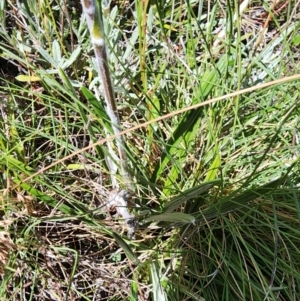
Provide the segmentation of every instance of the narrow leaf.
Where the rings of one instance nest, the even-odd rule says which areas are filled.
[[[51,64],[54,68],[58,68],[59,66],[58,62],[44,49],[40,46],[36,46],[37,50],[47,62]]]
[[[175,212],[173,213],[163,213],[158,215],[154,215],[149,217],[144,220],[146,223],[149,222],[155,221],[156,222],[162,222],[160,221],[174,223],[188,224],[192,223],[193,225],[195,222],[195,217],[189,214],[179,212]]]
[[[63,70],[67,68],[72,65],[75,61],[76,60],[77,60],[80,54],[82,49],[81,48],[80,46],[76,48],[71,55],[70,58],[63,63],[62,68]]]
[[[159,265],[155,262],[153,262],[149,264],[152,286],[153,286],[152,293],[153,291],[153,300],[156,301],[167,301],[166,295],[164,291],[164,289],[161,284],[161,278],[158,266]]]
[[[123,240],[121,236],[114,232],[113,231],[113,236],[119,245],[123,250],[125,253],[127,257],[132,263],[137,265],[139,262],[139,261],[132,250],[127,243]]]
[[[260,198],[268,194],[273,191],[283,182],[284,178],[280,178],[268,183],[262,186],[249,189],[243,192],[239,196],[234,197],[230,195],[227,197],[220,200],[219,202],[205,210],[199,215],[196,218],[197,221],[202,220],[204,216],[206,221],[207,220],[215,218],[221,215],[229,212],[233,212],[242,208],[246,206],[252,206],[248,203],[258,198]]]
[[[53,57],[56,62],[60,63],[62,59],[60,46],[57,40],[55,39],[52,43],[52,49]]]
[[[180,193],[180,195],[175,197],[168,202],[166,204],[164,210],[165,213],[174,211],[178,208],[184,203],[191,199],[199,197],[205,192],[209,189],[215,185],[216,185],[220,184],[220,180],[216,180],[208,183],[203,183],[197,186],[185,191]]]

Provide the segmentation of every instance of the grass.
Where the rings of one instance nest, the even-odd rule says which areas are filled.
[[[0,51],[1,55],[0,120],[0,210],[2,218],[0,222],[0,298],[7,300],[288,300],[297,300],[300,293],[299,226],[299,77],[288,78],[299,73],[299,11],[296,1],[221,1],[212,3],[203,1],[112,1],[102,9],[110,66],[122,128],[125,133],[128,162],[134,181],[133,211],[140,225],[134,240],[126,239],[123,222],[105,208],[105,203],[112,186],[107,158],[114,159],[106,146],[107,134],[113,131],[102,98],[98,101],[99,77],[87,27],[80,4],[61,1],[30,1],[22,5],[0,0]],[[121,174],[116,177],[121,187],[125,184]]]

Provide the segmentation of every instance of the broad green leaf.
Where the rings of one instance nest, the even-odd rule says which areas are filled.
[[[154,94],[150,101],[148,101],[148,111],[149,109],[147,116],[147,120],[151,120],[156,118],[160,116],[160,102],[157,96],[155,95]],[[157,124],[153,124],[150,128],[156,130],[157,130],[158,126]]]
[[[161,222],[161,221],[165,222],[185,224],[190,224],[190,223],[194,224],[195,223],[195,219],[192,215],[180,212],[175,212],[173,213],[164,213],[157,215],[153,215],[144,219],[144,220],[146,223],[151,222]]]
[[[149,102],[149,116],[148,120],[154,119],[160,116],[160,102],[157,96],[155,95],[153,95],[152,99],[151,97],[151,102]]]
[[[41,78],[37,76],[29,75],[19,75],[15,77],[18,81],[23,82],[34,82],[41,81]]]
[[[216,177],[217,173],[219,170],[221,166],[221,157],[219,152],[217,152],[216,156],[213,162],[208,170],[208,172],[204,182],[206,182],[213,181]]]

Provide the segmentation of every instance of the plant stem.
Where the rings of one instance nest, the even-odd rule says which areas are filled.
[[[111,121],[114,134],[119,134],[121,130],[119,117],[116,104],[113,86],[108,65],[108,59],[106,50],[104,34],[101,17],[101,9],[99,0],[81,0],[83,9],[85,14],[93,45],[99,73],[103,88],[103,96],[105,100],[107,113]],[[128,169],[126,152],[125,151],[125,144],[123,136],[119,135],[116,140],[118,151],[118,156],[113,153],[113,147],[109,146],[112,158],[118,161],[120,168],[120,172],[128,189],[132,189],[132,179]],[[107,158],[112,180],[112,184],[115,189],[118,185],[115,175],[116,171],[116,164],[109,158]]]

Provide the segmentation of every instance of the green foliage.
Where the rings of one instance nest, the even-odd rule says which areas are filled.
[[[253,86],[257,89],[181,113],[126,134],[129,165],[135,180],[135,209],[140,226],[133,241],[122,236],[122,226],[117,217],[110,217],[104,205],[110,186],[106,157],[116,160],[104,145],[92,145],[114,131],[101,97],[96,94],[99,80],[87,26],[79,3],[62,1],[30,1],[16,2],[0,1],[0,54],[1,58],[0,99],[0,300],[57,299],[92,300],[99,298],[110,300],[297,300],[300,285],[299,264],[300,233],[299,148],[299,80],[262,88],[260,84],[295,74],[299,68],[299,24],[293,0],[283,7],[278,4],[232,1],[211,3],[198,1],[128,1],[114,1],[102,7],[103,27],[107,42],[109,62],[122,128],[126,129],[186,107]]]

